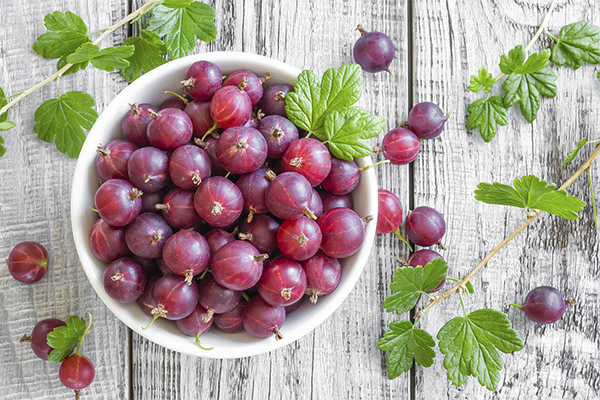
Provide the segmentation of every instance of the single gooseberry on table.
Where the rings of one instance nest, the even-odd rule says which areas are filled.
[[[20,342],[26,341],[30,341],[31,347],[33,351],[40,359],[47,360],[51,351],[53,350],[47,343],[47,335],[57,327],[67,325],[64,321],[57,319],[45,319],[38,322],[35,326],[30,336],[24,335]]]
[[[408,117],[408,124],[411,131],[420,139],[432,139],[440,135],[444,127],[445,122],[448,120],[448,115],[444,115],[443,111],[436,104],[429,102],[422,102],[415,105],[411,110]]]
[[[436,244],[441,245],[441,240],[445,233],[446,227],[445,221],[442,215],[437,211],[430,207],[422,206],[413,210],[406,218],[406,233],[410,241],[420,246],[427,247]]]
[[[356,29],[360,32],[361,36],[356,42],[353,49],[353,55],[354,59],[361,67],[364,71],[374,73],[384,71],[390,72],[389,67],[394,58],[395,50],[393,43],[390,38],[385,34],[377,31],[367,32],[360,24]]]
[[[511,304],[523,311],[528,318],[533,321],[542,324],[548,324],[553,323],[561,319],[564,313],[566,303],[561,292],[555,288],[548,286],[541,286],[530,291],[522,305]],[[569,300],[567,303],[574,304],[574,300]]]
[[[419,139],[411,130],[404,128],[396,128],[389,131],[384,137],[381,148],[375,148],[376,152],[382,151],[385,158],[393,164],[400,165],[410,164],[416,158],[420,151],[420,143]]]
[[[49,266],[49,258],[48,253],[44,246],[36,242],[30,241],[26,241],[18,244],[12,249],[6,262],[8,267],[9,272],[13,278],[22,283],[29,284],[35,283],[42,279],[48,271]]]
[[[417,251],[411,255],[407,262],[409,266],[413,267],[420,266],[425,268],[427,264],[433,261],[438,258],[444,259],[438,252],[428,249],[422,249]],[[444,278],[437,287],[427,293],[432,293],[436,292],[442,288],[447,278]]]

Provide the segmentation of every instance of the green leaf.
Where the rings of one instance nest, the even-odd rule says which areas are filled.
[[[86,324],[84,319],[77,316],[70,316],[66,322],[66,326],[61,326],[48,333],[47,338],[47,344],[54,349],[51,352],[48,358],[49,361],[60,362],[72,353],[79,342],[86,332]]]
[[[600,64],[600,46],[598,42],[600,41],[600,28],[585,21],[581,21],[564,26],[560,31],[558,41],[554,46],[552,50],[552,62],[558,65],[567,65],[573,69],[577,69],[581,66],[583,61],[593,64]]]
[[[0,157],[1,157],[6,153],[6,149],[4,145],[3,146],[4,142],[5,142],[3,137],[1,135],[0,138]]]
[[[435,343],[433,339],[429,333],[423,330],[414,328],[413,324],[408,321],[395,321],[390,324],[390,331],[385,332],[384,336],[378,341],[378,348],[389,352],[387,360],[388,368],[388,377],[391,379],[395,378],[402,373],[410,370],[413,364],[413,360],[421,366],[428,367],[432,365],[435,354],[433,350]]]
[[[0,87],[0,108],[1,108],[8,104],[8,100],[7,99],[4,91],[2,87]],[[6,121],[8,116],[8,112],[3,113],[5,114],[0,115],[0,122],[2,122]]]
[[[506,314],[492,309],[483,309],[472,312],[465,317],[456,317],[445,324],[439,331],[437,336],[441,352],[445,354],[444,366],[448,371],[448,378],[458,387],[465,383],[468,376],[477,377],[480,384],[491,391],[496,390],[500,379],[500,372],[503,367],[503,360],[498,352],[509,353],[520,350],[525,346],[516,331],[512,329]]]
[[[492,184],[486,183],[480,183],[475,191],[475,198],[485,203],[505,205],[527,209],[538,209],[568,219],[574,219],[578,218],[577,212],[581,211],[584,207],[585,203],[576,197],[568,195],[565,190],[556,190],[556,184],[549,184],[545,181],[533,175],[516,178],[513,182],[514,188],[510,186],[496,182]]]
[[[55,138],[57,148],[62,152],[75,159],[78,156],[85,138],[84,129],[89,130],[98,117],[97,113],[93,108],[95,105],[95,100],[89,94],[77,91],[62,94],[59,98],[47,100],[35,111],[35,118],[36,124],[33,129],[38,133],[39,138],[47,142],[52,142]]]
[[[465,288],[468,293],[474,293],[474,288],[471,282],[469,281],[466,282]]]
[[[133,55],[135,49],[134,46],[123,45],[118,47],[113,47],[100,50],[98,46],[90,43],[85,43],[72,54],[67,57],[67,62],[74,64],[80,64],[89,62],[97,68],[108,71],[112,71],[117,68],[124,68],[130,65],[127,58]]]
[[[88,66],[89,62],[90,61],[86,61],[81,63],[77,63],[73,65],[64,73],[63,72],[63,76],[66,75],[78,72],[79,70],[83,70],[84,69]],[[66,65],[70,63],[67,60],[68,56],[63,56],[58,60],[57,65],[57,69],[59,70],[61,69]]]
[[[127,82],[131,82],[138,78],[143,73],[145,73],[167,62],[162,56],[167,54],[167,50],[165,45],[157,34],[148,30],[142,30],[139,37],[129,37],[122,45],[133,46],[135,50],[133,54],[128,59],[130,65],[120,70],[121,74]]]
[[[503,99],[498,96],[492,96],[487,98],[477,100],[468,106],[469,115],[467,121],[467,129],[471,130],[478,127],[481,135],[485,142],[489,142],[493,139],[497,132],[497,125],[506,126],[508,121],[507,111],[503,103]]]
[[[165,36],[165,41],[166,47],[170,54],[172,59],[178,58],[189,55],[194,49],[196,45],[196,37],[205,42],[216,40],[217,30],[213,21],[216,16],[215,10],[210,6],[204,3],[195,1],[183,1],[169,0],[164,2],[153,9],[151,18],[149,19],[147,29],[155,33],[161,37]]]
[[[323,141],[329,145],[329,149],[335,157],[346,160],[351,160],[355,157],[362,157],[367,156],[373,152],[372,148],[362,141],[378,135],[385,126],[385,120],[381,117],[369,115],[363,110],[357,107],[351,107],[341,112],[335,111],[328,113],[324,122],[324,134]]]
[[[561,165],[565,165],[571,162],[575,159],[582,147],[586,144],[588,140],[586,136],[580,140],[575,148],[571,150],[571,151],[567,157],[561,164]]]
[[[479,71],[478,70],[478,75],[470,75],[470,84],[468,87],[469,90],[473,92],[478,92],[482,90],[486,93],[491,93],[491,87],[495,84],[496,80],[493,78],[492,74],[487,71],[485,67],[481,67]]]
[[[301,72],[294,86],[294,91],[286,94],[285,109],[289,119],[299,127],[313,133],[317,137],[323,140],[325,136],[323,128],[327,114],[336,111],[341,112],[356,103],[361,98],[362,70],[358,64],[344,64],[337,69],[331,68],[324,73],[321,83],[313,72],[306,70]]]
[[[597,78],[600,82],[600,71],[598,71],[596,75]]]
[[[0,122],[0,131],[5,131],[11,129],[15,127],[15,123],[10,121],[2,121],[4,122]]]
[[[37,38],[33,46],[33,50],[39,54],[47,58],[59,58],[71,54],[83,44],[90,41],[87,26],[79,16],[69,11],[65,13],[58,11],[45,15],[44,21],[46,27],[50,32],[46,33]]]
[[[415,305],[421,294],[432,290],[438,286],[445,277],[448,266],[441,257],[435,259],[424,267],[420,266],[414,267],[398,267],[394,276],[390,288],[392,291],[397,292],[387,297],[384,301],[382,305],[386,311],[401,313],[411,310]]]
[[[503,73],[508,75],[511,74],[531,74],[539,71],[545,68],[549,64],[550,50],[545,50],[539,53],[532,53],[525,61],[526,53],[521,45],[517,45],[516,47],[509,51],[508,55],[501,55],[500,68]]]

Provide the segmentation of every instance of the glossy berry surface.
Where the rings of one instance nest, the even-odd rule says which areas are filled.
[[[317,218],[321,216],[324,212],[323,205],[320,195],[315,189],[313,189],[311,199],[309,203],[309,209]]]
[[[226,244],[235,240],[235,237],[230,233],[224,230],[220,229],[214,229],[203,235],[207,241],[211,254],[213,254]]]
[[[218,66],[208,61],[198,61],[191,65],[186,72],[185,79],[182,83],[186,93],[190,95],[194,99],[203,101],[210,100],[218,89],[221,87],[222,81],[222,73]]]
[[[218,284],[211,274],[207,274],[203,279],[198,282],[200,293],[199,302],[203,307],[207,309],[208,313],[207,319],[212,318],[213,314],[219,314],[228,312],[235,308],[241,299],[241,292],[229,289],[226,288]]]
[[[189,229],[194,227],[201,223],[201,218],[197,213],[194,204],[194,200],[195,192],[181,189],[173,189],[166,194],[162,203],[158,204],[155,208],[162,211],[162,216],[164,217],[168,224],[177,229]]]
[[[128,164],[128,176],[131,183],[136,187],[145,193],[149,193],[157,191],[164,188],[168,181],[168,171],[169,157],[162,151],[153,147],[144,147],[135,151],[130,158]]]
[[[279,115],[287,118],[287,115],[284,107],[286,94],[294,90],[292,86],[285,84],[277,84],[264,89],[263,97],[258,106],[266,115]]]
[[[299,135],[297,127],[285,117],[278,115],[268,115],[259,121],[256,129],[262,134],[266,141],[268,146],[268,158],[281,158],[283,154],[290,144],[299,139]]]
[[[203,140],[205,141],[199,142],[198,146],[206,151],[210,158],[211,162],[212,175],[224,176],[227,172],[220,163],[216,155],[216,148],[219,140],[211,136],[209,136]]]
[[[357,252],[360,248],[364,239],[365,232],[363,220],[351,209],[343,208],[336,208],[327,211],[317,220],[322,233],[322,237],[321,250],[327,255],[334,258],[345,258]]]
[[[279,331],[285,321],[286,313],[283,306],[273,306],[264,301],[260,296],[254,296],[249,301],[243,311],[242,322],[245,331],[256,337],[262,338],[275,335],[278,340],[283,337]]]
[[[103,278],[103,282],[105,290],[110,297],[121,303],[130,303],[137,300],[143,294],[147,279],[142,267],[139,263],[127,257],[123,257],[112,262],[108,265],[104,271]]]
[[[428,249],[422,249],[417,251],[411,255],[407,262],[410,266],[414,267],[419,266],[425,267],[429,262],[431,262],[437,258],[444,258],[438,252]],[[437,287],[427,293],[432,293],[437,291],[441,289],[446,281],[445,277]]]
[[[286,312],[286,316],[290,314],[292,312],[298,309],[304,302],[307,297],[306,295],[301,298],[301,299],[294,303],[290,305],[286,306],[284,306],[284,308]]]
[[[303,261],[315,255],[319,249],[322,240],[322,236],[318,223],[311,219],[304,216],[294,220],[287,220],[282,223],[277,235],[277,243],[280,250],[286,257],[298,261]]]
[[[268,210],[265,200],[265,193],[270,181],[267,177],[268,169],[264,167],[258,169],[255,171],[241,176],[237,179],[236,184],[242,194],[244,201],[243,208],[250,213],[249,214],[247,219],[251,221],[255,214],[263,214],[269,211]]]
[[[185,278],[176,275],[168,274],[158,279],[154,285],[152,292],[152,297],[157,305],[152,314],[171,320],[178,320],[184,318],[192,313],[196,307],[199,295],[199,291],[196,284],[189,285],[185,282]]]
[[[189,315],[184,318],[177,320],[176,324],[179,330],[184,334],[188,336],[196,336],[200,335],[209,330],[213,323],[212,318],[206,318],[207,311],[201,304],[197,304],[195,308]]]
[[[31,347],[34,353],[42,360],[47,360],[50,353],[53,349],[47,343],[47,335],[57,327],[67,325],[64,321],[57,319],[45,319],[38,322],[35,326],[31,334]]]
[[[281,167],[284,172],[295,172],[304,176],[312,186],[316,186],[323,182],[328,175],[332,166],[332,162],[330,153],[326,146],[320,141],[312,138],[302,138],[290,144],[284,153],[281,160]]]
[[[140,257],[156,259],[161,257],[164,244],[168,238],[173,234],[172,229],[162,216],[152,213],[142,213],[126,228],[125,239],[128,247],[132,253]]]
[[[562,293],[553,287],[546,286],[542,286],[536,288],[529,292],[524,303],[520,308],[530,320],[542,324],[548,324],[553,323],[561,319],[565,310],[565,302]]]
[[[328,192],[337,195],[345,195],[351,193],[358,185],[360,181],[360,175],[361,171],[353,160],[351,161],[341,160],[334,157],[331,160],[331,169],[325,180],[321,181],[321,186]]]
[[[448,118],[436,104],[429,102],[422,102],[415,105],[411,110],[408,117],[408,123],[411,131],[415,133],[415,135],[421,139],[432,139],[440,135]]]
[[[139,147],[128,141],[118,139],[109,142],[109,143],[103,146],[99,145],[96,152],[97,154],[95,164],[96,170],[98,177],[101,181],[106,181],[114,178],[123,179],[127,179],[128,175],[127,164],[130,157]]]
[[[69,389],[78,390],[84,389],[90,385],[94,379],[95,375],[95,370],[91,361],[86,357],[79,354],[73,354],[62,361],[59,370],[59,378],[62,384]]]
[[[300,174],[293,172],[285,172],[275,177],[270,183],[265,193],[265,200],[268,210],[277,217],[285,220],[298,218],[309,213],[309,206],[312,195],[312,188],[309,182]]]
[[[334,208],[348,208],[353,209],[353,203],[351,195],[335,195],[328,192],[323,191],[319,193],[322,203],[323,207],[323,211],[327,211]]]
[[[17,244],[11,251],[7,260],[8,270],[13,278],[22,283],[29,284],[36,283],[44,277],[49,267],[49,257],[47,251],[44,246],[36,242],[29,241]]]
[[[281,257],[267,263],[257,286],[259,294],[266,302],[274,306],[286,306],[294,303],[300,300],[306,291],[307,283],[307,278],[304,270],[301,265],[297,262],[284,257]]]
[[[181,230],[168,238],[164,245],[162,253],[162,259],[166,266],[173,274],[186,277],[186,284],[193,284],[193,277],[204,271],[208,265],[210,254],[210,250],[207,241],[202,235],[197,232],[188,230]]]
[[[151,145],[161,150],[173,150],[189,142],[193,133],[193,127],[192,122],[188,115],[183,111],[176,108],[168,108],[162,110],[157,113],[151,113],[152,121],[148,124],[147,131],[147,138]]]
[[[228,333],[235,333],[243,331],[243,327],[242,320],[243,311],[247,304],[246,300],[242,298],[238,304],[230,311],[225,313],[219,314],[215,314],[213,318],[215,325],[221,330]]]
[[[185,109],[186,105],[185,101],[178,97],[173,96],[169,98],[160,104],[159,109],[159,110],[163,110],[169,108],[173,108],[181,110]]]
[[[353,55],[354,59],[361,67],[366,72],[374,73],[384,71],[389,71],[388,68],[394,58],[395,50],[392,40],[385,34],[380,32],[367,32],[359,25],[358,29],[362,35],[356,42],[353,49]]]
[[[200,101],[196,100],[191,102],[185,107],[184,111],[189,117],[192,123],[193,129],[193,137],[203,137],[208,130],[213,126],[214,122],[210,113],[210,102],[206,101]]]
[[[379,234],[385,234],[398,230],[402,221],[403,213],[402,206],[399,199],[394,193],[383,189],[378,189],[378,213],[376,233]]]
[[[243,90],[233,86],[226,86],[219,89],[212,98],[210,110],[212,119],[217,125],[223,129],[227,129],[233,127],[240,127],[245,125],[248,121],[252,119],[252,105],[249,97]]]
[[[157,110],[152,104],[131,104],[130,109],[125,116],[121,125],[123,136],[130,142],[138,146],[147,146],[150,144],[146,135],[147,127],[152,119],[149,113],[149,110]]]
[[[251,127],[232,127],[225,130],[220,136],[216,150],[216,156],[220,163],[225,169],[234,174],[246,174],[257,170],[263,165],[267,157],[267,144],[260,132]]]
[[[307,277],[307,285],[306,294],[310,295],[310,300],[312,304],[316,304],[320,296],[329,294],[337,288],[341,279],[341,265],[337,259],[326,256],[323,252],[319,251],[315,256],[301,263]]]
[[[152,311],[156,308],[157,305],[152,296],[152,291],[156,282],[160,278],[157,276],[152,276],[147,279],[146,286],[143,293],[136,301],[141,310],[147,315],[153,317]]]
[[[113,227],[101,219],[98,219],[92,227],[89,238],[89,243],[90,249],[96,258],[103,262],[108,263],[125,256],[129,255],[130,253],[125,241],[125,227]]]
[[[225,245],[211,256],[211,270],[214,278],[220,285],[232,290],[239,291],[247,290],[256,284],[260,278],[263,271],[263,261],[267,256],[261,255],[257,249],[249,243],[242,241],[236,240]]]
[[[95,194],[94,201],[95,207],[98,211],[99,216],[109,224],[113,226],[123,226],[127,225],[131,222],[139,215],[142,205],[141,197],[143,192],[133,186],[129,181],[118,179],[113,179],[103,183]]]
[[[419,138],[410,130],[403,128],[396,128],[389,131],[385,136],[382,143],[382,146],[384,157],[389,160],[392,164],[401,165],[408,164],[414,160],[420,151],[420,145]]]
[[[237,70],[228,75],[223,82],[223,86],[234,86],[236,87],[241,84],[244,78],[246,78],[246,82],[244,90],[249,97],[251,101],[252,106],[255,106],[259,102],[263,95],[263,88],[261,79],[257,77],[257,75],[251,71],[247,70]]]
[[[239,239],[247,241],[256,247],[259,252],[264,253],[271,254],[277,250],[277,233],[281,225],[271,216],[263,214],[259,214],[254,216],[250,223],[245,218],[240,225],[238,236]]]
[[[445,234],[446,226],[444,219],[441,214],[432,208],[424,206],[422,206],[413,210],[406,218],[406,233],[409,239],[414,243],[420,246],[426,247],[431,246],[439,242]]]
[[[165,187],[157,192],[151,192],[145,193],[141,196],[142,204],[141,212],[157,212],[160,211],[156,209],[156,205],[162,203],[164,197],[167,192]]]
[[[204,181],[197,190],[195,194],[194,201],[195,208],[198,214],[210,225],[216,227],[225,227],[236,221],[241,214],[243,207],[243,198],[241,193],[237,186],[226,178],[213,176]]]
[[[195,145],[185,145],[176,149],[170,156],[168,169],[170,178],[173,183],[181,189],[194,190],[198,187],[203,180],[211,176],[211,161],[207,152],[201,148]]]

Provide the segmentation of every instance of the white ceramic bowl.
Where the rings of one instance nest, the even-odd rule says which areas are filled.
[[[142,76],[118,94],[103,112],[90,131],[81,151],[74,174],[71,196],[71,219],[75,245],[84,270],[94,289],[111,311],[132,330],[159,345],[179,352],[201,357],[214,358],[239,358],[267,352],[289,344],[310,332],[331,315],[350,294],[366,265],[375,235],[376,219],[368,224],[363,245],[357,253],[342,261],[342,275],[340,285],[333,293],[321,297],[316,305],[306,302],[297,310],[289,314],[281,331],[285,338],[278,341],[273,337],[258,339],[246,333],[229,334],[221,332],[215,327],[201,337],[203,346],[214,347],[211,351],[203,351],[195,345],[193,338],[181,334],[174,323],[160,318],[147,330],[140,329],[149,322],[150,318],[142,312],[136,303],[122,304],[109,297],[104,290],[102,278],[105,265],[94,257],[89,247],[88,238],[92,226],[98,217],[88,206],[93,206],[94,194],[98,187],[94,161],[96,157],[95,151],[98,144],[122,137],[120,125],[123,117],[129,109],[128,103],[144,103],[159,104],[169,97],[164,91],[178,89],[188,67],[198,60],[208,60],[219,66],[225,75],[239,69],[249,69],[260,75],[270,71],[274,77],[267,84],[285,83],[293,85],[301,71],[284,63],[265,57],[252,54],[236,52],[215,52],[190,56],[167,63]],[[360,183],[353,193],[355,211],[362,217],[369,215],[377,217],[377,186],[375,173],[370,169],[362,173]],[[371,164],[370,158],[357,160],[359,167]]]

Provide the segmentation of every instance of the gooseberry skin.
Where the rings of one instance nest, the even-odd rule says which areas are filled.
[[[140,257],[155,259],[161,257],[164,244],[168,238],[172,235],[173,231],[162,216],[152,213],[142,213],[126,228],[125,239],[128,247],[132,253]]]
[[[169,108],[173,108],[181,110],[185,109],[186,105],[185,101],[180,98],[176,97],[171,97],[166,100],[160,104],[159,109],[159,110],[163,110]]]
[[[210,329],[213,323],[213,319],[211,318],[209,319],[205,318],[207,311],[201,304],[197,304],[192,312],[187,316],[181,319],[176,320],[176,324],[179,330],[184,334],[188,336],[198,336],[202,334]]]
[[[268,158],[277,159],[281,158],[283,154],[290,144],[299,139],[299,135],[297,127],[290,121],[286,118],[279,115],[268,115],[260,120],[257,125],[256,129],[262,134],[266,141],[268,146]]]
[[[123,135],[126,139],[128,141],[140,147],[150,145],[146,135],[147,127],[152,119],[149,113],[149,110],[154,110],[157,108],[150,104],[145,103],[140,105],[132,104],[130,105],[131,109],[127,113],[123,119],[121,126]]]
[[[167,192],[165,188],[155,192],[151,192],[145,193],[141,196],[142,204],[141,212],[157,212],[160,211],[156,209],[156,205],[162,203],[164,197]]]
[[[131,258],[140,264],[146,276],[148,277],[157,275],[162,274],[158,266],[157,259],[153,259],[145,258],[133,255]]]
[[[207,241],[211,254],[213,254],[226,244],[235,241],[235,237],[230,233],[224,230],[220,229],[214,229],[203,235]]]
[[[305,295],[301,299],[294,303],[290,305],[284,307],[284,308],[286,312],[286,317],[290,313],[296,310],[303,304],[306,297],[309,297]]]
[[[408,164],[416,158],[420,151],[420,143],[419,139],[411,130],[404,128],[396,128],[389,131],[385,136],[382,143],[383,154],[386,159],[390,160],[391,163],[397,165],[403,165]]]
[[[169,225],[177,229],[189,229],[198,226],[202,221],[201,217],[197,214],[194,203],[195,192],[179,189],[173,189],[164,196],[162,203],[158,204],[155,208],[162,211],[162,215]]]
[[[242,323],[245,331],[255,337],[264,338],[275,334],[277,339],[282,338],[279,330],[285,321],[286,314],[284,306],[273,306],[264,301],[260,296],[254,296],[249,301],[243,311],[242,318]]]
[[[192,122],[188,115],[182,110],[174,108],[166,108],[153,115],[153,120],[148,124],[147,131],[147,138],[151,145],[161,150],[168,151],[173,150],[189,142],[193,133],[193,127]]]
[[[216,155],[216,148],[218,144],[218,139],[211,136],[209,136],[203,140],[205,141],[200,142],[199,146],[206,151],[210,158],[211,162],[212,176],[224,176],[227,172],[220,163]]]
[[[284,107],[285,105],[285,98],[288,93],[293,91],[293,87],[286,84],[278,84],[265,88],[264,91],[263,96],[259,104],[258,108],[262,110],[266,115],[279,115],[287,118],[287,115]]]
[[[239,291],[232,290],[224,287],[218,284],[212,275],[208,274],[202,279],[198,283],[200,295],[199,298],[199,303],[206,309],[208,313],[206,318],[209,319],[213,317],[213,314],[219,314],[231,311],[236,307],[240,300],[242,293]]]
[[[221,134],[217,144],[216,155],[220,163],[225,169],[234,174],[245,174],[253,172],[260,168],[264,163],[267,157],[267,144],[261,133],[252,127],[232,127],[227,129]]]
[[[427,140],[438,137],[441,133],[448,118],[436,104],[429,102],[422,102],[413,106],[413,107],[409,113],[408,122],[410,129],[418,138]]]
[[[188,284],[192,284],[193,277],[203,272],[208,266],[210,255],[210,250],[207,241],[202,235],[197,232],[188,230],[181,230],[168,238],[163,247],[162,254],[162,259],[166,266],[173,274],[185,277]]]
[[[321,191],[319,194],[322,202],[324,212],[334,208],[348,208],[353,209],[353,204],[352,197],[349,195],[335,195],[325,191]]]
[[[306,294],[310,296],[310,300],[312,304],[316,304],[320,296],[329,294],[337,288],[341,279],[341,266],[338,260],[327,256],[321,251],[311,258],[301,263],[307,277],[307,285]]]
[[[98,219],[92,227],[89,238],[89,243],[90,249],[96,258],[105,263],[109,263],[119,258],[129,255],[130,252],[125,241],[125,227],[113,227],[101,219]]]
[[[128,175],[130,182],[145,193],[149,193],[157,191],[165,187],[168,181],[168,173],[169,157],[162,151],[153,147],[142,147],[134,152],[131,156],[128,163]]]
[[[245,210],[249,211],[248,220],[252,220],[255,214],[263,214],[268,212],[265,200],[265,193],[270,182],[267,176],[268,168],[260,168],[255,171],[241,176],[237,179],[236,184],[242,194],[244,201],[243,206]]]
[[[182,189],[191,190],[195,190],[203,180],[211,176],[211,163],[210,158],[207,152],[201,148],[195,145],[185,145],[176,149],[170,156],[168,169],[170,178],[175,185]]]
[[[256,284],[260,278],[263,271],[263,260],[264,258],[254,246],[247,242],[236,240],[225,245],[212,255],[211,260],[211,271],[215,280],[222,286],[232,290],[239,291],[247,290]]]
[[[332,164],[331,155],[328,149],[321,141],[310,138],[302,138],[290,144],[282,156],[281,163],[282,170],[285,172],[295,172],[304,176],[313,187],[318,185],[325,180],[331,170]]]
[[[236,221],[241,214],[243,206],[243,197],[237,186],[226,178],[214,176],[204,181],[197,190],[194,197],[194,203],[196,211],[209,225],[216,227],[226,227]]]
[[[193,129],[193,137],[203,137],[206,132],[213,126],[214,122],[211,116],[210,111],[210,102],[206,101],[200,101],[196,100],[191,102],[186,105],[184,111],[189,117],[192,123]]]
[[[530,291],[526,298],[524,303],[520,308],[530,320],[542,324],[548,324],[553,323],[561,319],[565,310],[565,303],[564,298],[560,291],[550,286],[541,286]]]
[[[222,82],[222,73],[218,66],[208,61],[198,61],[191,65],[186,72],[185,79],[182,83],[187,94],[196,100],[205,101],[210,100],[221,86]]]
[[[57,319],[45,319],[38,322],[33,329],[31,336],[31,347],[36,356],[43,360],[47,360],[50,352],[54,349],[47,344],[47,335],[57,327],[67,325],[64,321]]]
[[[213,318],[215,324],[218,328],[224,332],[229,333],[235,333],[240,332],[244,330],[242,322],[243,311],[248,303],[242,298],[239,302],[231,311],[224,313],[219,314],[215,314]]]
[[[94,201],[95,207],[98,211],[99,216],[109,224],[116,227],[128,225],[139,215],[142,206],[142,202],[140,197],[143,193],[128,181],[120,179],[112,179],[102,184],[95,194]]]
[[[50,265],[48,253],[44,246],[36,242],[30,241],[17,244],[11,251],[7,260],[6,260],[9,272],[14,279],[25,284],[32,284],[37,282],[45,276]]]
[[[242,240],[246,240],[257,248],[258,251],[262,253],[273,254],[277,249],[277,233],[281,225],[271,216],[264,214],[257,214],[249,223],[246,218],[241,222],[238,237]]]
[[[309,209],[317,218],[321,216],[324,212],[323,205],[320,195],[315,189],[313,189],[311,199],[309,205]]]
[[[410,266],[414,267],[419,266],[425,267],[428,263],[438,258],[444,258],[438,252],[428,249],[422,249],[417,251],[411,255],[407,262]],[[432,293],[436,292],[442,288],[447,278],[444,278],[437,287],[427,293]]]
[[[252,105],[250,99],[246,93],[237,87],[231,86],[224,86],[216,92],[211,101],[211,116],[214,122],[223,129],[239,126],[244,126],[252,117]]]
[[[312,195],[312,188],[308,180],[303,176],[294,172],[284,172],[273,179],[270,183],[265,193],[265,200],[268,210],[277,217],[285,220],[298,218],[307,213]]]
[[[321,250],[328,256],[335,258],[343,258],[348,257],[357,252],[360,248],[364,239],[365,232],[363,220],[351,209],[343,208],[335,208],[325,212],[317,221],[322,233]]]
[[[143,294],[147,279],[142,267],[139,263],[128,257],[124,257],[111,262],[105,269],[103,275],[103,282],[106,293],[115,300],[121,303],[130,303],[135,301]]]
[[[366,72],[374,73],[384,71],[389,71],[388,68],[394,58],[395,50],[393,43],[390,38],[386,34],[379,32],[367,32],[359,25],[358,29],[362,35],[356,42],[353,49],[353,58],[361,67]]]
[[[86,357],[79,354],[72,354],[63,360],[59,369],[59,377],[62,384],[69,389],[80,390],[89,386],[92,382],[95,376],[95,370],[91,361]]]
[[[331,160],[331,170],[325,179],[321,182],[321,186],[328,192],[337,195],[345,195],[351,193],[358,185],[360,181],[360,177],[361,169],[358,168],[355,161],[340,160],[340,159],[333,157]]]
[[[132,154],[138,149],[138,146],[128,141],[117,139],[110,142],[104,146],[100,145],[97,149],[97,154],[95,164],[96,170],[98,177],[101,181],[105,181],[116,178],[119,179],[127,179],[128,177],[127,163]]]
[[[440,242],[445,233],[446,225],[443,216],[438,212],[432,208],[424,206],[420,206],[413,210],[406,218],[406,233],[408,238],[417,245],[424,247],[428,247]]]
[[[306,290],[307,284],[307,280],[305,272],[301,265],[297,262],[287,258],[281,257],[267,263],[264,268],[262,276],[258,282],[257,287],[260,296],[269,304],[275,306],[285,306],[290,305],[300,300],[303,296]]]
[[[157,304],[154,300],[152,296],[152,291],[156,282],[160,277],[156,276],[152,276],[147,279],[146,286],[143,293],[136,301],[141,310],[147,315],[151,317],[153,316],[152,311],[156,308]]]
[[[379,234],[386,234],[398,230],[402,222],[403,212],[402,206],[397,196],[388,190],[380,189],[378,191],[378,213],[376,233]]]
[[[244,90],[249,97],[251,101],[252,106],[255,106],[261,99],[263,95],[263,88],[261,79],[257,77],[257,75],[251,71],[247,70],[237,70],[228,75],[223,82],[223,86],[233,86],[238,87],[245,77],[247,79],[246,84]]]
[[[304,216],[294,220],[287,220],[282,223],[277,235],[277,243],[280,250],[285,256],[293,260],[302,261],[310,258],[316,254],[321,244],[322,236],[319,225],[313,220]]]
[[[157,305],[152,314],[171,320],[178,320],[186,317],[192,313],[196,307],[199,296],[199,290],[196,284],[189,285],[185,282],[185,278],[171,274],[167,274],[157,280],[152,291],[152,297]]]

